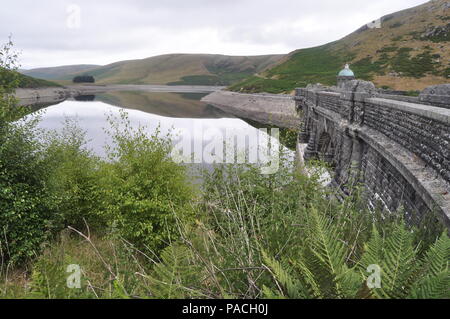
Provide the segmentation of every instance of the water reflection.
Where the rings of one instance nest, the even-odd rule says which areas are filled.
[[[82,101],[80,102],[87,101],[94,101],[96,99],[96,95],[79,95],[81,96],[77,96],[73,99],[76,101]]]
[[[41,128],[60,131],[64,128],[64,123],[66,119],[74,120],[82,130],[86,132],[88,142],[86,146],[100,156],[105,156],[105,145],[109,145],[113,142],[104,129],[110,127],[107,119],[108,115],[120,119],[120,110],[125,108],[129,116],[130,124],[134,127],[145,126],[151,135],[158,127],[162,135],[172,134],[174,143],[191,155],[190,151],[202,152],[206,149],[213,149],[212,154],[220,153],[220,148],[223,140],[227,140],[231,133],[237,140],[241,139],[240,149],[236,149],[236,154],[242,152],[251,152],[262,145],[267,145],[268,136],[242,120],[224,113],[200,101],[204,94],[147,93],[139,92],[116,92],[105,94],[99,94],[94,97],[90,96],[82,99],[67,101],[46,108],[40,124]],[[260,150],[258,154],[258,160],[262,160],[263,164],[267,164],[269,155],[266,150]],[[206,167],[210,163],[203,161],[193,161]],[[203,158],[212,158],[205,155]]]
[[[96,101],[100,101],[112,105],[141,111],[166,117],[181,118],[208,118],[212,119],[219,118],[233,118],[235,117],[199,100],[208,94],[200,93],[159,93],[149,92],[127,91],[117,91],[96,95]]]

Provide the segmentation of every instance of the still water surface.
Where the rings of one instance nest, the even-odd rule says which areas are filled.
[[[64,127],[66,120],[75,121],[80,128],[86,133],[87,143],[87,148],[92,149],[97,155],[105,156],[105,145],[111,144],[111,140],[104,130],[110,126],[107,120],[108,116],[120,118],[120,110],[124,110],[128,113],[130,124],[134,127],[145,126],[150,136],[158,127],[163,136],[171,132],[174,145],[179,145],[182,150],[190,155],[200,147],[203,152],[210,144],[219,145],[221,136],[226,140],[230,132],[238,136],[245,136],[244,145],[237,146],[236,153],[248,151],[262,145],[267,145],[268,135],[243,121],[199,100],[207,94],[189,93],[159,93],[137,92],[110,92],[110,93],[84,97],[74,100],[69,100],[45,108],[39,126],[44,129],[61,131]],[[267,156],[274,156],[266,150],[259,153],[259,160],[265,163],[269,160]],[[209,165],[212,159],[200,156],[200,162],[204,165]],[[198,160],[198,156],[192,157],[193,161]],[[211,154],[215,155],[216,150],[212,150]],[[257,137],[257,140],[249,137]]]

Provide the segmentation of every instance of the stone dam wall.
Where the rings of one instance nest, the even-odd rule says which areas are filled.
[[[328,162],[334,169],[333,184],[341,189],[344,194],[349,193],[349,185],[356,183],[364,185],[369,207],[379,207],[394,212],[402,208],[405,212],[407,219],[414,224],[419,223],[433,212],[450,228],[450,86],[446,85],[425,90],[419,98],[411,99],[410,97],[391,99],[379,94],[372,83],[363,81],[354,80],[348,82],[339,90],[316,86],[296,90],[296,107],[302,119],[300,127],[299,142],[308,144],[304,155],[305,159],[318,158]]]
[[[228,113],[236,116],[242,118],[253,120],[264,124],[273,125],[284,128],[292,128],[297,129],[301,122],[300,117],[296,111],[295,101],[293,96],[287,95],[255,94],[244,94],[226,91],[217,91],[203,98],[202,101],[212,105]]]

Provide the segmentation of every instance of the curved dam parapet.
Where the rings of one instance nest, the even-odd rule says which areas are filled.
[[[284,128],[292,128],[296,129],[300,126],[301,120],[296,110],[294,97],[289,95],[254,94],[245,94],[226,91],[218,91],[208,95],[201,100],[204,102],[210,104],[228,113],[239,117],[256,121],[264,124],[273,125]]]

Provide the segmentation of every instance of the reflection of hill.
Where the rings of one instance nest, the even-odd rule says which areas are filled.
[[[79,95],[81,96],[77,96],[73,98],[77,101],[83,101],[81,102],[85,101],[87,102],[91,101],[94,101],[96,97],[95,95]]]
[[[97,94],[95,99],[108,104],[125,108],[139,110],[144,112],[172,118],[233,118],[234,116],[228,114],[199,100],[208,94],[190,93],[165,93],[139,92],[121,91],[119,92],[111,92],[103,94]]]

